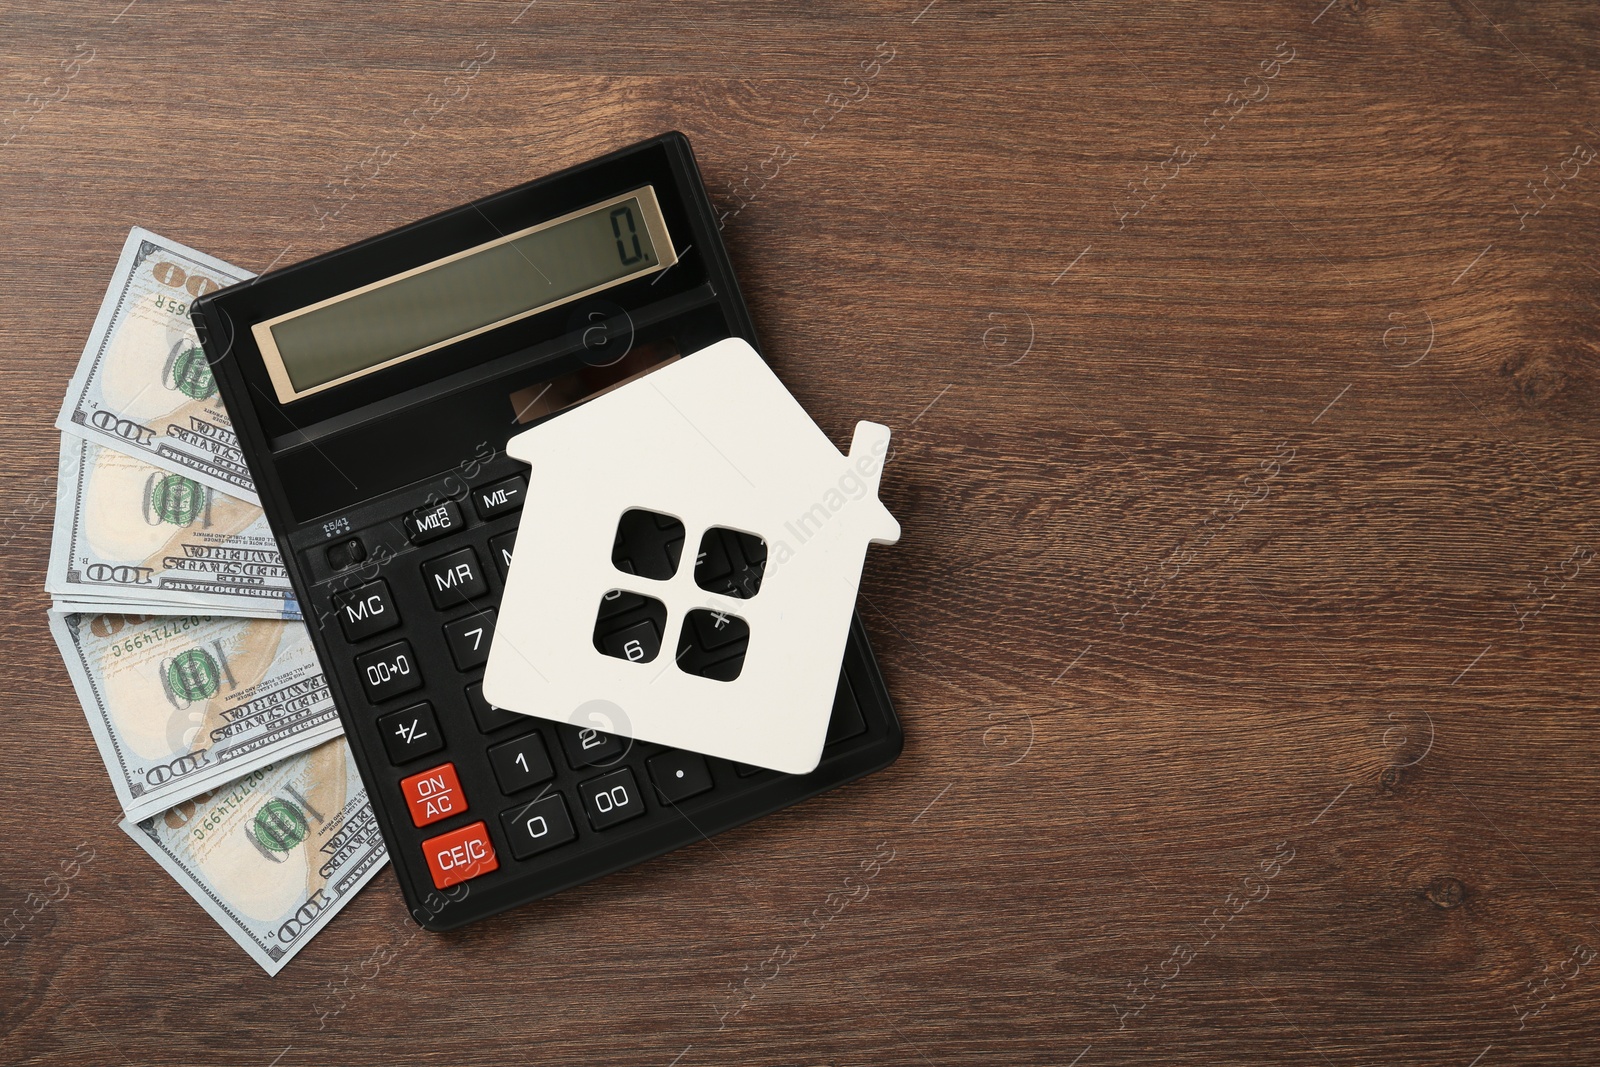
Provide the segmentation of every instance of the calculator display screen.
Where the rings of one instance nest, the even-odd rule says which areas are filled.
[[[297,399],[549,308],[670,266],[677,259],[653,190],[648,186],[448,256],[252,326],[281,402]]]

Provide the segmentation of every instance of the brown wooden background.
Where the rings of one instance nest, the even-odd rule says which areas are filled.
[[[0,709],[0,907],[11,907],[82,840],[98,851],[64,900],[0,953],[0,1061],[30,1064],[1178,1064],[1572,1064],[1600,1060],[1600,772],[1596,766],[1600,337],[1599,8],[1576,0],[1287,0],[1240,2],[413,3],[377,4],[13,3],[0,32],[7,123],[0,131],[0,335],[6,649]],[[57,407],[129,224],[138,223],[257,271],[335,247],[673,127],[694,141],[767,350],[783,378],[837,441],[863,416],[890,423],[898,438],[884,493],[906,536],[869,556],[863,607],[909,736],[904,758],[877,777],[657,862],[450,936],[417,935],[386,873],[276,979],[269,979],[113,825],[118,807],[43,621]],[[800,925],[870,857],[892,855],[868,894],[810,935]],[[453,100],[444,80],[472,58],[488,62]]]

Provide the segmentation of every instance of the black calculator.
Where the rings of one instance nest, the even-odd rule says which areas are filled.
[[[481,680],[520,516],[527,509],[560,509],[562,500],[526,500],[526,468],[504,454],[507,439],[528,426],[727,337],[757,342],[688,140],[673,132],[196,300],[192,316],[288,570],[411,914],[424,928],[447,930],[615,871],[764,815],[884,767],[902,751],[902,732],[858,614],[853,620],[821,762],[811,773],[791,776],[608,733],[611,722],[561,723],[505,712],[483,700]],[[685,549],[683,528],[666,517],[630,511],[618,526],[612,560],[621,568],[694,565],[731,589],[760,577],[766,547],[745,535]],[[597,649],[670,640],[647,607],[620,597],[593,621]],[[736,673],[747,637],[707,633],[694,643],[708,670]]]

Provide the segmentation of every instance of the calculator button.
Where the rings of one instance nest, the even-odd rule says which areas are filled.
[[[561,724],[557,728],[562,740],[568,761],[574,769],[600,764],[608,764],[623,756],[627,749],[627,739],[615,735],[603,733],[591,728],[581,728],[568,724]]]
[[[705,758],[698,754],[685,751],[668,751],[650,758],[647,762],[650,774],[659,792],[666,801],[674,803],[710,790],[714,784]]]
[[[404,523],[407,535],[413,543],[421,544],[464,529],[465,521],[457,504],[447,500],[436,505],[415,510],[405,518]]]
[[[867,727],[852,689],[843,673],[841,673],[832,714],[824,744],[825,747],[854,737],[866,731]]]
[[[399,765],[439,750],[445,745],[430,703],[424,702],[378,717],[377,723],[391,762]]]
[[[578,789],[585,805],[591,826],[596,830],[602,830],[643,814],[644,808],[632,770],[626,767],[579,785]]]
[[[367,556],[364,544],[358,537],[351,537],[328,546],[326,553],[329,564],[336,571],[364,562]]]
[[[380,579],[334,596],[335,611],[347,640],[356,642],[399,625],[401,618],[393,603],[386,583]]]
[[[646,663],[654,660],[660,649],[660,634],[653,621],[646,619],[621,630],[602,636],[600,640],[601,649],[608,655],[638,663]]]
[[[481,821],[427,840],[422,846],[436,888],[441,890],[498,869],[498,862],[484,822]]]
[[[470,546],[421,564],[424,580],[435,608],[446,609],[461,606],[472,598],[484,595],[488,590],[476,553]]]
[[[689,612],[688,619],[694,629],[700,648],[709,652],[742,639],[749,639],[749,626],[736,617],[720,612],[701,609]]]
[[[482,693],[482,683],[478,682],[466,687],[467,701],[480,732],[489,733],[513,724],[526,722],[528,717],[501,709],[489,703]]]
[[[596,620],[606,620],[646,606],[650,603],[650,598],[619,589],[613,589],[602,595]]]
[[[519,738],[490,747],[488,753],[496,778],[503,793],[510,795],[549,779],[554,776],[554,770],[540,735],[535,731]]]
[[[399,641],[355,658],[355,663],[370,702],[379,703],[418,688],[424,684],[408,641]]]
[[[516,532],[512,531],[491,538],[488,543],[489,551],[499,574],[502,579],[506,577],[511,561]]]
[[[473,490],[474,505],[480,518],[487,520],[515,510],[522,506],[527,487],[525,479],[519,475]]]
[[[502,825],[509,840],[511,853],[515,859],[522,860],[574,839],[577,835],[562,797],[558,792],[508,810],[501,814]]]
[[[401,787],[406,799],[414,825],[420,827],[465,812],[467,807],[453,763],[445,763],[401,780]]]
[[[494,610],[483,610],[446,625],[443,629],[453,659],[459,670],[468,670],[482,665],[487,661],[493,637],[496,614]]]

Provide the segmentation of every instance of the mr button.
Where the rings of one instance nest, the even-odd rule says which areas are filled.
[[[468,810],[453,763],[445,763],[402,780],[401,784],[414,824],[421,827]]]
[[[484,822],[480,821],[465,827],[427,840],[422,845],[435,887],[441,890],[498,869],[498,862]]]

